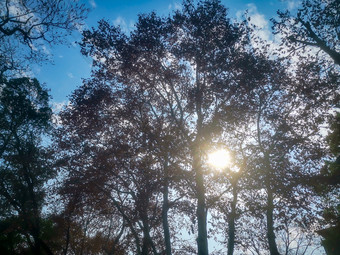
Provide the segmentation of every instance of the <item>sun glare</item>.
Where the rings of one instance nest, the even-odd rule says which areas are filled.
[[[209,154],[208,157],[208,163],[216,168],[221,169],[222,169],[230,165],[231,159],[229,152],[223,149],[220,149]]]

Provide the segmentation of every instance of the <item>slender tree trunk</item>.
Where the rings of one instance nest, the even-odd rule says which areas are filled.
[[[122,228],[119,233],[114,240],[113,245],[111,251],[107,254],[110,255],[116,255],[116,249],[117,251],[116,247],[118,246],[119,242],[120,239],[124,232],[125,228],[125,223],[123,220]]]
[[[171,250],[171,246],[170,233],[168,219],[169,201],[168,197],[169,193],[168,166],[168,159],[165,160],[164,173],[164,179],[163,196],[162,215],[162,220],[164,235],[165,249],[165,253],[166,255],[170,255],[172,254]]]
[[[63,250],[63,254],[66,255],[67,255],[69,246],[70,238],[70,227],[71,223],[69,222],[71,221],[69,216],[68,218],[67,216],[67,226],[66,233],[65,248]]]
[[[150,254],[150,250],[152,250],[152,253],[155,255],[157,255],[158,254],[155,247],[150,235],[150,228],[148,222],[148,220],[144,221],[143,219],[143,236],[144,234],[142,250],[141,254],[144,255],[148,255]]]
[[[278,251],[278,250],[275,239],[274,227],[273,212],[274,208],[273,203],[273,193],[270,188],[267,188],[267,207],[266,211],[267,227],[267,234],[268,242],[270,253],[270,255],[280,255],[280,253]]]
[[[133,224],[130,219],[124,212],[122,208],[120,207],[119,203],[115,200],[113,200],[115,206],[122,215],[123,219],[126,220],[128,226],[135,240],[136,248],[136,254],[139,255],[141,254],[140,240],[138,236],[138,234],[133,225]]]
[[[236,213],[237,195],[238,195],[237,190],[237,180],[236,180],[232,182],[233,194],[233,200],[231,204],[231,212],[229,216],[228,223],[228,249],[227,254],[229,255],[233,255],[235,242],[235,229]]]
[[[272,180],[272,176],[274,172],[272,168],[271,167],[269,154],[264,148],[262,144],[261,138],[260,123],[263,103],[261,98],[260,96],[260,101],[259,112],[257,118],[257,130],[258,142],[262,152],[263,152],[264,156],[264,163],[266,172],[265,176],[267,196],[266,218],[267,230],[267,236],[270,253],[270,255],[280,255],[275,241],[274,224],[273,213],[274,209],[273,198],[273,192],[271,187],[270,184]]]
[[[142,248],[141,255],[149,255],[151,250],[154,255],[157,255],[158,253],[150,235],[150,228],[149,221],[148,212],[147,208],[149,207],[149,194],[145,193],[145,200],[143,204],[142,202],[142,207],[144,208],[141,208],[140,216],[142,221],[143,239],[143,243]]]
[[[194,168],[196,176],[196,182],[197,204],[197,210],[196,210],[198,226],[198,235],[197,239],[198,251],[198,255],[208,255],[207,229],[207,224],[206,219],[207,217],[206,212],[205,193],[205,189],[204,184],[203,175],[200,162],[200,157],[196,155],[195,157],[194,155]]]
[[[144,211],[145,210],[146,210],[147,206],[144,206],[146,207],[142,209],[143,211],[142,213],[141,214],[143,226],[143,241],[141,254],[144,255],[149,255],[149,252],[151,248],[151,241],[149,235],[149,227],[147,217],[147,212]]]
[[[32,233],[34,241],[34,254],[38,255],[40,254],[53,255],[53,253],[46,243],[39,237],[40,230],[36,230],[38,231],[33,231],[36,233]],[[43,251],[45,252],[42,252]]]

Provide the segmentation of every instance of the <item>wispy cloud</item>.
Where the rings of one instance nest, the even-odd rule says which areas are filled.
[[[291,11],[298,8],[300,6],[301,2],[302,1],[296,0],[290,0],[286,2],[287,4],[287,8],[290,12]]]
[[[65,101],[59,102],[53,101],[52,100],[51,105],[52,112],[56,114],[60,112],[64,107],[65,106],[69,104],[70,103]]]
[[[168,9],[170,10],[174,9],[175,10],[180,10],[182,7],[180,3],[178,2],[174,2],[168,5]]]
[[[51,55],[51,53],[49,49],[44,45],[41,46],[43,47],[41,47],[43,51],[46,55]]]
[[[248,9],[248,14],[250,19],[249,23],[256,26],[258,31],[257,32],[258,36],[262,39],[265,40],[269,40],[271,36],[271,32],[268,21],[264,15],[258,12],[258,10],[255,4],[249,4],[247,5]]]
[[[96,2],[93,0],[89,0],[89,4],[90,4],[92,8],[96,8],[97,6]]]
[[[175,10],[180,10],[182,7],[180,3],[176,2],[175,1],[174,6]]]
[[[74,75],[70,72],[69,73],[68,71],[67,76],[72,79],[74,78]]]
[[[70,104],[70,101],[64,101],[60,102],[52,101],[50,104],[50,106],[52,110],[52,122],[57,126],[62,125],[61,120],[59,116],[60,111],[64,109],[64,108]]]
[[[134,25],[135,22],[132,20],[130,20],[128,24],[125,19],[126,18],[124,18],[120,16],[118,16],[113,22],[113,23],[115,26],[119,26],[123,32],[128,33],[133,29]]]
[[[273,51],[278,48],[278,43],[281,39],[277,36],[274,36],[271,29],[269,19],[267,19],[265,15],[259,12],[256,5],[252,3],[247,5],[247,11],[245,10],[241,10],[236,13],[236,16],[238,20],[242,20],[245,14],[245,16],[248,20],[249,25],[253,26],[255,35],[256,36],[262,40],[263,40],[268,43],[269,49],[267,49]],[[252,39],[252,43],[254,47],[261,49],[263,44],[258,42],[257,40]]]

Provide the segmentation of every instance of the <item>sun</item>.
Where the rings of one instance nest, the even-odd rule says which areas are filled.
[[[218,169],[222,169],[227,167],[230,166],[231,161],[231,157],[229,152],[228,151],[224,149],[221,149],[208,154],[208,163]]]

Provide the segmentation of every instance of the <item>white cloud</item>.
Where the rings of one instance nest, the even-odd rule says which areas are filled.
[[[117,26],[126,26],[126,22],[124,18],[120,16],[118,16],[113,22],[114,25]]]
[[[175,2],[174,5],[175,10],[181,10],[182,7],[181,4],[180,4],[177,2]]]
[[[62,55],[57,56],[60,58],[61,58],[65,57]]]
[[[96,8],[97,6],[96,2],[93,0],[89,0],[89,4],[90,4],[92,8]]]
[[[44,45],[42,45],[42,49],[45,54],[50,55],[51,55],[51,53],[49,49]]]
[[[52,101],[51,104],[51,108],[53,113],[56,114],[60,112],[64,107],[65,106],[69,104],[69,102],[64,101],[60,102]]]
[[[41,72],[41,68],[37,66],[35,67],[34,68],[34,75],[36,75],[40,73]]]
[[[244,19],[245,18],[249,19],[248,20],[248,24],[252,26],[254,26],[254,30],[255,36],[264,41],[268,43],[269,47],[267,50],[274,51],[278,46],[278,41],[280,41],[280,38],[278,36],[274,36],[271,29],[269,19],[267,19],[265,15],[260,13],[257,8],[258,7],[254,4],[252,3],[247,5],[247,11],[245,10],[240,10],[236,12],[236,16],[239,21]],[[261,42],[261,46],[258,41],[254,39],[252,39],[252,43],[254,47],[261,49],[263,45]]]
[[[70,72],[69,73],[68,71],[67,76],[72,79],[73,77],[74,79],[74,75]]]
[[[180,10],[182,7],[180,3],[176,2],[171,2],[173,3],[168,5],[168,9],[170,10],[174,9],[175,10]]]
[[[260,38],[265,40],[269,40],[271,35],[271,32],[269,27],[269,23],[267,19],[266,19],[264,15],[259,13],[255,4],[249,4],[247,5],[248,9],[248,12],[250,19],[249,23],[256,26],[257,28],[257,33]]]
[[[290,0],[286,2],[287,4],[287,8],[290,12],[291,11],[299,7],[300,3],[300,1],[294,0]]]
[[[130,20],[128,25],[126,21],[123,17],[119,16],[113,21],[113,23],[115,26],[119,26],[123,32],[128,33],[132,30],[135,23],[133,20]]]
[[[59,114],[59,112],[65,108],[65,107],[70,105],[70,101],[64,101],[60,102],[52,101],[50,104],[50,106],[52,110],[52,123],[56,125],[57,126],[61,125],[61,120],[58,114]]]
[[[72,41],[71,44],[74,48],[77,48],[78,46],[77,41]]]

